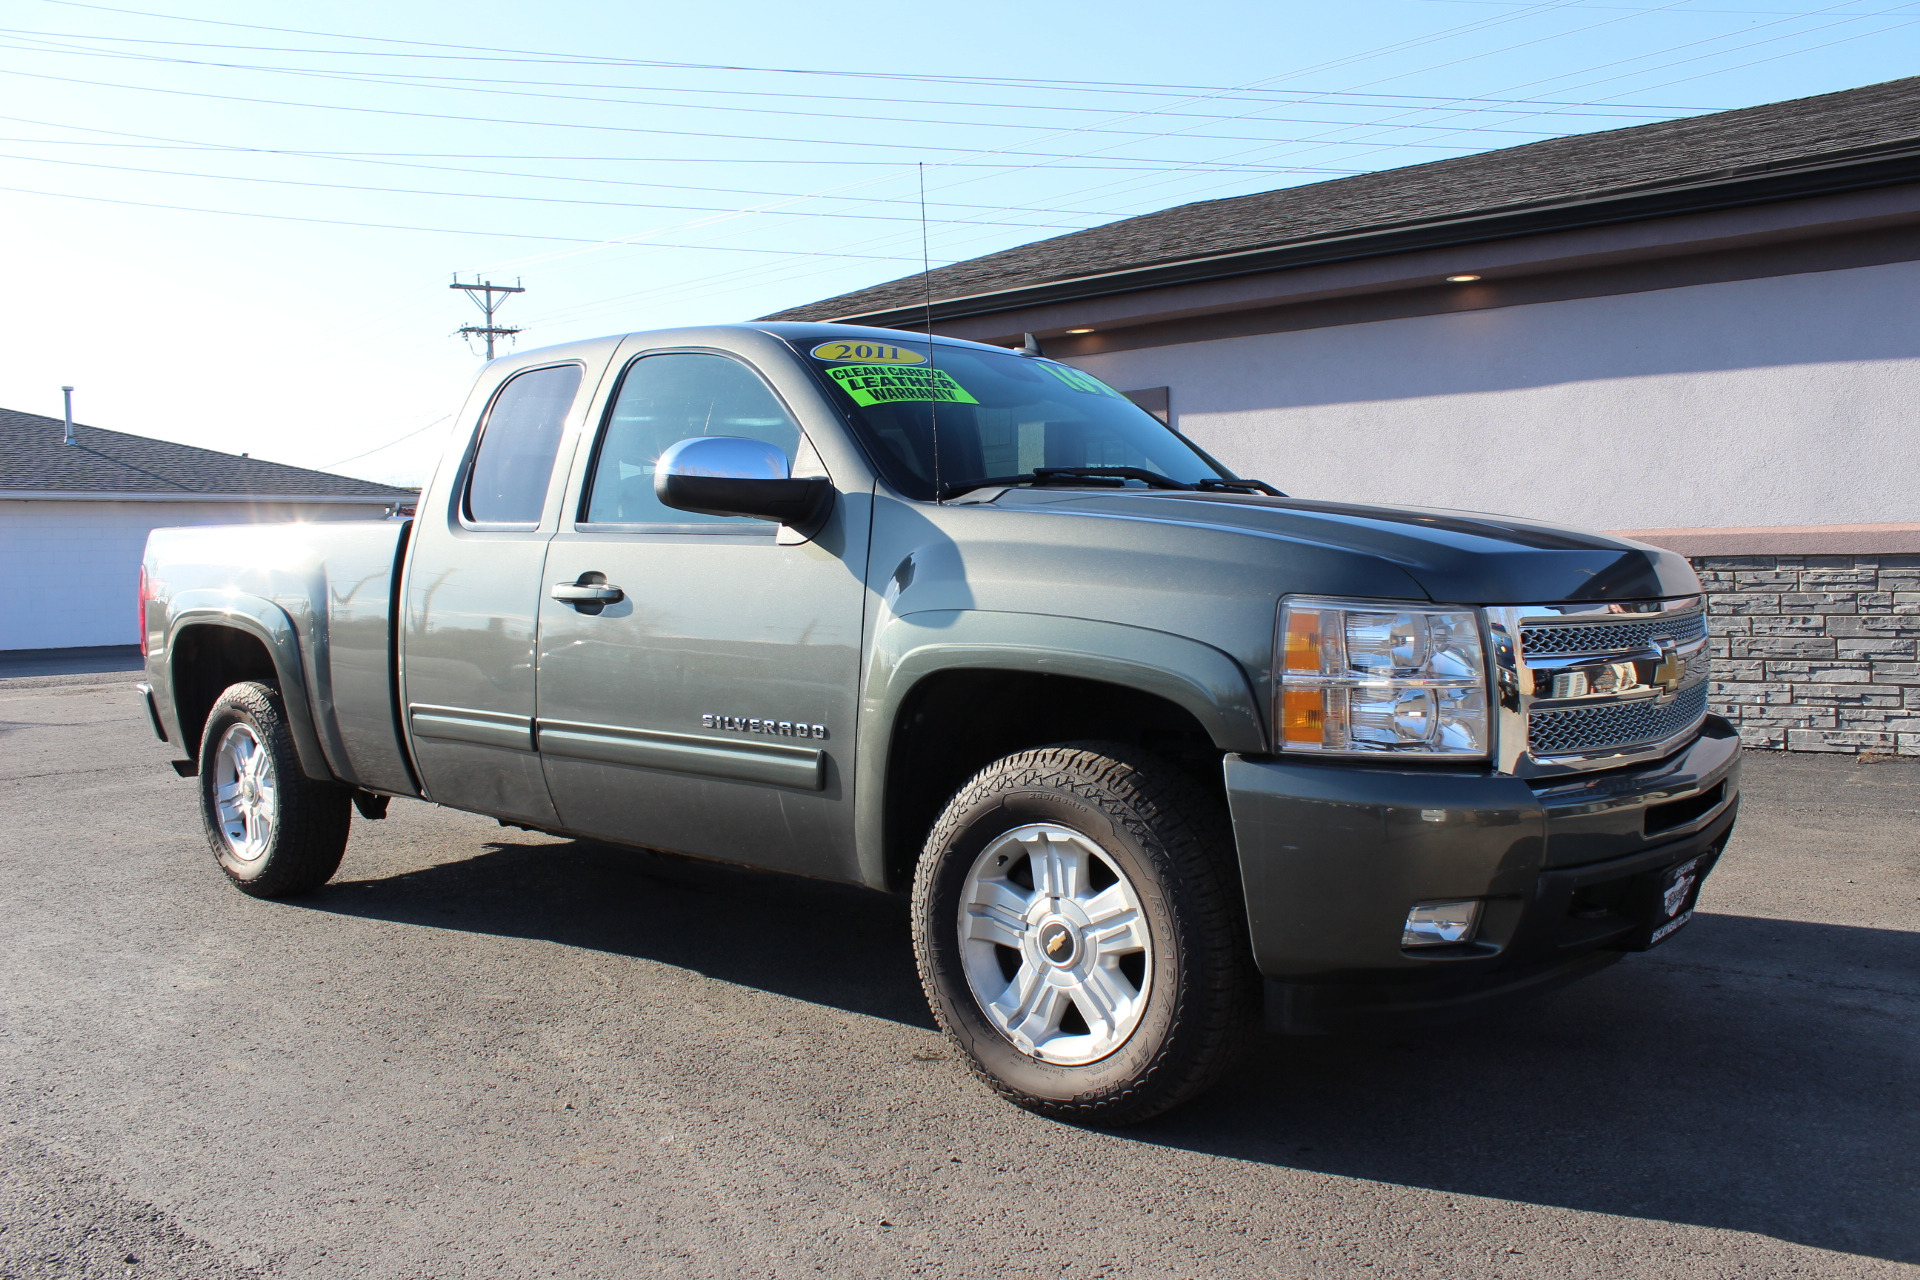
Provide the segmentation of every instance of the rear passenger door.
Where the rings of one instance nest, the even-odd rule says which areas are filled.
[[[414,758],[428,797],[441,804],[547,826],[557,823],[533,741],[535,643],[544,556],[558,517],[558,488],[564,483],[563,444],[571,444],[575,407],[584,403],[588,367],[576,360],[521,369],[502,381],[485,403],[473,444],[445,484],[437,478],[419,512],[409,558],[402,625],[402,687]]]

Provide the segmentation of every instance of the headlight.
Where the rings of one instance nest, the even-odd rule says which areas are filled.
[[[1477,610],[1433,609],[1387,603],[1290,598],[1282,602],[1278,629],[1275,720],[1282,750],[1348,754],[1394,753],[1405,756],[1485,756],[1489,745],[1487,678]]]

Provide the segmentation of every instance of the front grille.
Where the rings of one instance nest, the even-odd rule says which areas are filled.
[[[1645,652],[1659,648],[1657,641],[1664,638],[1683,648],[1706,636],[1706,619],[1702,611],[1641,621],[1523,626],[1521,630],[1522,649],[1530,656]]]
[[[1670,704],[1662,705],[1651,699],[1595,705],[1559,710],[1537,710],[1530,715],[1528,733],[1529,749],[1535,757],[1575,754],[1658,742],[1686,731],[1705,715],[1709,685],[1703,680],[1682,689]]]

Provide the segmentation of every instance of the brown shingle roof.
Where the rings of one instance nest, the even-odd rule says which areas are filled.
[[[1920,76],[1797,100],[1532,143],[1517,147],[1250,195],[1194,203],[1036,242],[937,269],[931,273],[935,300],[952,300],[1213,257],[1515,210],[1714,182],[1737,174],[1778,172],[1855,156],[1920,148]],[[925,276],[915,275],[773,314],[775,320],[852,320],[918,304],[925,298]],[[1920,179],[1920,161],[1909,176]]]
[[[330,496],[399,499],[413,496],[414,491],[333,474],[76,424],[76,444],[64,444],[64,420],[0,408],[0,491],[67,492],[144,494],[282,496]]]

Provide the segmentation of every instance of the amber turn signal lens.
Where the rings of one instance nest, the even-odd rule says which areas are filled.
[[[1325,713],[1325,693],[1321,690],[1302,690],[1288,689],[1283,693],[1283,737],[1286,742],[1321,744],[1324,739]]]
[[[1321,613],[1315,609],[1296,609],[1288,612],[1284,664],[1285,671],[1319,674],[1323,671],[1322,650]]]

